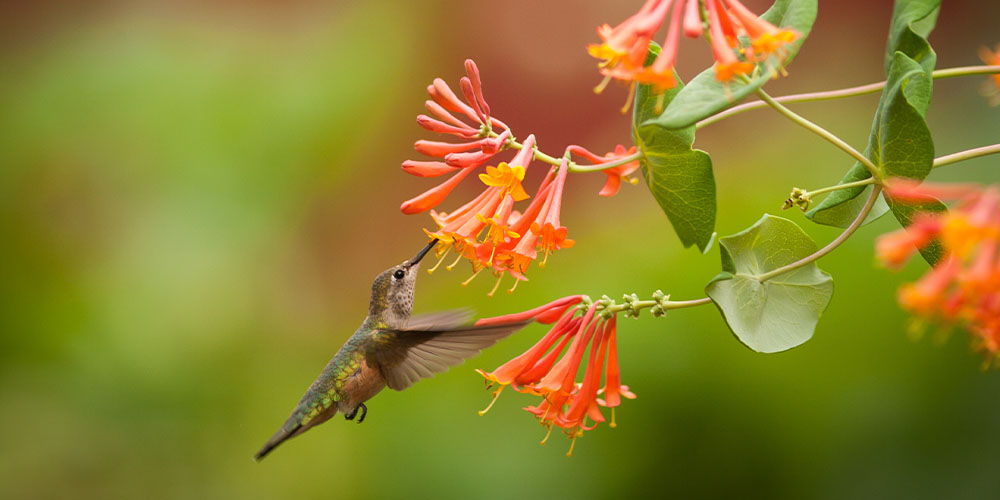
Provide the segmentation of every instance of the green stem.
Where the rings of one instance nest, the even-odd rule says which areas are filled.
[[[797,261],[766,273],[757,277],[758,281],[763,282],[771,279],[788,272],[799,268],[817,260],[834,250],[850,237],[864,222],[874,205],[881,191],[881,186],[876,185],[873,189],[861,211],[852,223],[837,238],[821,249],[808,256]]]
[[[623,165],[642,158],[644,154],[638,151],[635,153],[610,162],[591,165],[580,165],[570,162],[570,166],[569,171],[581,173],[588,172],[596,172]]]
[[[557,158],[549,155],[543,152],[536,147],[534,147],[533,155],[534,159],[556,166],[560,166],[562,162],[561,158]],[[506,144],[513,149],[518,150],[523,149],[523,145],[515,140],[509,139]],[[497,135],[491,132],[491,137],[496,137]],[[573,162],[569,163],[573,165]]]
[[[712,299],[708,297],[703,297],[705,298],[683,301],[667,301],[663,306],[664,310],[673,309],[678,309],[703,305],[707,304],[712,303]]]
[[[650,308],[659,305],[664,310],[670,310],[694,307],[711,303],[713,301],[708,297],[703,298],[683,301],[657,300],[645,300],[637,301],[632,304],[611,302],[608,306],[598,306],[598,310],[605,310],[613,313],[617,313],[628,309],[632,309],[637,312],[643,309]]]
[[[801,196],[806,197],[811,197],[816,195],[838,190],[864,186],[870,184],[872,184],[876,182],[874,177],[870,177],[863,180],[821,188],[813,191],[808,191]]]
[[[996,144],[967,150],[936,158],[933,163],[933,168],[935,168],[977,157],[1000,153],[1000,144]]]
[[[867,168],[874,178],[880,177],[878,170],[870,160],[837,136],[821,127],[788,109],[788,108],[777,102],[762,89],[758,89],[756,93],[762,100],[786,117],[830,142],[857,160]]]
[[[864,95],[877,92],[884,88],[886,81],[835,90],[790,95],[773,98],[776,102],[787,103],[817,101],[829,100]],[[964,76],[994,74],[1000,73],[1000,66],[967,66],[937,70],[932,73],[933,79],[940,79]],[[741,104],[727,109],[697,123],[695,128],[700,128],[717,122],[725,118],[751,110],[767,107],[768,103],[762,100]]]
[[[580,165],[568,159],[569,172],[576,173],[598,172],[635,161],[643,157],[642,153],[637,151],[636,153],[609,162],[592,165]],[[547,154],[538,149],[536,145],[533,152],[534,159],[556,166],[561,165],[562,159]],[[519,142],[511,139],[507,141],[507,145],[513,149],[518,150],[523,149],[523,145]],[[490,131],[490,137],[497,137],[496,133]]]

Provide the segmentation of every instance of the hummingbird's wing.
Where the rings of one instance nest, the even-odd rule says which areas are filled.
[[[528,324],[531,321],[482,327],[470,326],[443,326],[421,318],[445,320],[453,317],[453,322],[458,321],[454,311],[412,318],[404,330],[380,330],[372,337],[366,352],[369,364],[373,364],[379,368],[389,388],[400,390],[407,388],[421,379],[430,377],[460,363]]]
[[[404,326],[404,330],[420,330],[424,331],[433,330],[443,330],[454,329],[471,324],[474,313],[473,309],[466,308],[411,316]]]

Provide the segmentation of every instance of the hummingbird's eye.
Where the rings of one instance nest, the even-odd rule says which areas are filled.
[[[393,273],[393,277],[398,280],[399,280],[403,279],[405,275],[405,271],[402,269],[398,269]]]

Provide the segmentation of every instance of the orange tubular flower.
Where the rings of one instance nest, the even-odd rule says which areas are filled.
[[[537,246],[541,229],[531,232],[531,225],[536,219],[543,220],[545,216],[557,217],[558,213],[551,215],[550,207],[558,205],[557,195],[560,199],[567,168],[561,168],[562,175],[556,175],[555,169],[544,178],[536,197],[522,215],[513,209],[514,203],[529,198],[522,184],[526,169],[533,158],[535,141],[534,136],[528,135],[520,150],[510,162],[487,167],[485,172],[478,177],[487,187],[478,197],[452,213],[431,213],[440,228],[436,231],[426,231],[428,236],[440,240],[437,251],[443,261],[445,254],[454,251],[459,255],[458,259],[446,269],[451,269],[463,258],[472,262],[474,277],[486,268],[491,268],[499,280],[489,295],[495,294],[504,275],[509,274],[517,280],[509,292],[513,292],[518,282],[526,280],[524,274]],[[549,238],[544,243],[554,245]],[[461,169],[465,173],[471,169]],[[563,247],[570,246],[562,242]]]
[[[606,182],[598,194],[601,196],[609,197],[615,195],[619,189],[623,178],[632,185],[637,184],[638,180],[629,176],[639,169],[639,161],[636,160],[631,162],[604,170],[603,171],[608,177]],[[620,144],[615,147],[613,152],[606,153],[603,157],[598,156],[585,148],[573,144],[566,149],[570,152],[584,157],[596,164],[607,163],[613,162],[636,153],[635,145],[627,149]]]
[[[441,159],[432,161],[408,160],[402,163],[402,170],[418,177],[435,177],[455,172],[451,180],[416,197],[403,203],[401,211],[411,214],[429,210],[441,202],[459,182],[467,176],[466,170],[474,169],[484,164],[505,147],[512,134],[506,124],[490,116],[490,109],[483,96],[479,69],[472,60],[465,60],[466,76],[459,81],[465,102],[461,100],[440,77],[426,88],[431,98],[424,103],[431,116],[419,115],[416,122],[430,132],[453,135],[464,141],[456,143],[420,140],[415,143],[415,150],[422,154]]]
[[[548,432],[542,442],[544,444],[555,427],[561,428],[572,441],[568,455],[572,454],[576,438],[605,421],[601,406],[612,408],[612,420],[610,425],[614,428],[614,408],[620,405],[621,397],[636,398],[626,387],[621,385],[616,342],[616,317],[605,313],[598,313],[596,304],[592,304],[585,310],[576,305],[582,300],[583,296],[571,296],[522,313],[482,320],[476,323],[485,325],[536,318],[540,320],[544,317],[555,322],[549,332],[526,352],[490,372],[477,370],[491,384],[499,384],[488,407],[479,414],[484,414],[492,407],[504,387],[509,386],[519,392],[543,396],[539,404],[523,408],[535,416]],[[582,381],[576,382],[581,366],[585,366]],[[602,376],[605,384],[601,388]]]
[[[573,247],[575,241],[566,238],[567,228],[561,226],[559,219],[563,186],[568,172],[568,161],[564,158],[553,186],[552,199],[557,201],[553,202],[544,217],[544,221],[540,224],[536,222],[532,223],[530,227],[531,232],[536,233],[540,236],[539,245],[544,253],[544,257],[538,267],[544,267],[551,252],[558,249]]]
[[[990,105],[995,106],[1000,105],[1000,74],[995,74],[990,76],[990,80],[983,88],[983,94],[989,98]],[[985,64],[996,66],[1000,64],[1000,44],[997,44],[994,52],[984,46],[979,49],[980,57]]]
[[[922,248],[934,241],[939,241],[946,253],[939,263],[921,279],[900,289],[898,298],[901,306],[922,322],[964,326],[977,338],[978,345],[994,359],[1000,357],[1000,250],[1000,186],[944,185],[924,184],[919,186],[913,180],[890,179],[885,189],[889,196],[900,200],[925,201],[931,199],[958,200],[947,213],[922,213],[908,228],[881,236],[876,246],[879,258],[889,267],[899,267],[910,257],[916,248]]]
[[[703,30],[703,13],[697,0],[648,0],[638,12],[613,28],[606,24],[596,30],[603,43],[588,45],[588,52],[600,61],[599,68],[605,79],[596,89],[599,93],[613,79],[634,83],[652,84],[657,92],[676,86],[674,72],[680,32],[691,39],[701,37]],[[721,81],[729,81],[736,76],[749,74],[759,62],[763,62],[770,68],[780,69],[789,52],[788,46],[800,37],[794,30],[780,29],[757,16],[737,0],[703,0],[705,20],[711,34],[711,43],[716,62],[716,76]],[[644,67],[648,47],[653,36],[670,16],[670,20],[660,54],[649,67]],[[743,46],[739,40],[744,36],[750,41],[749,46]]]

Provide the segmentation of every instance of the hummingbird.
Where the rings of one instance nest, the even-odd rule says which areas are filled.
[[[416,279],[421,259],[433,248],[438,240],[432,240],[414,257],[384,271],[374,279],[367,318],[339,350],[308,389],[284,424],[254,456],[259,461],[280,444],[330,419],[339,412],[348,420],[364,421],[368,410],[365,403],[386,387],[399,391],[406,389],[421,379],[445,371],[523,327],[531,321],[483,327],[469,326],[472,313],[467,310],[455,310],[411,317]]]

